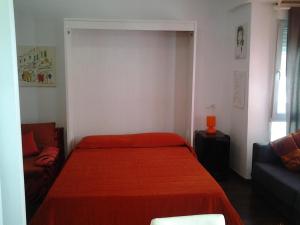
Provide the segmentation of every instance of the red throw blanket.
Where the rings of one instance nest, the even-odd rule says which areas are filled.
[[[95,225],[149,225],[153,218],[215,213],[225,215],[227,225],[242,225],[240,217],[230,203],[220,186],[198,162],[188,148],[179,142],[175,145],[169,142],[159,142],[155,145],[155,136],[151,136],[151,142],[146,138],[144,144],[133,141],[134,147],[125,147],[120,143],[112,143],[117,140],[112,137],[105,140],[98,139],[95,143],[95,136],[93,141],[84,139],[73,152],[59,176],[50,190],[45,200],[31,221],[31,225],[80,225],[84,224]],[[100,144],[106,144],[103,149]]]
[[[40,154],[36,157],[35,161],[35,165],[38,166],[52,166],[56,159],[58,155],[59,149],[55,147],[47,147],[43,149]]]

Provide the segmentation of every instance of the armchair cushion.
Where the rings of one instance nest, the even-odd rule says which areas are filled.
[[[44,171],[43,167],[39,167],[35,165],[36,156],[30,156],[32,157],[27,157],[23,160],[24,172],[25,177],[33,177],[40,176]]]
[[[54,147],[46,147],[46,148],[42,150],[40,154],[37,157],[36,155],[35,164],[37,166],[52,166],[55,162],[58,156],[59,150],[58,148]]]
[[[23,156],[26,157],[34,155],[38,153],[39,151],[37,146],[35,142],[33,133],[31,130],[31,132],[23,134],[22,135],[22,146]]]
[[[55,126],[55,123],[53,122],[49,123],[44,123],[26,124],[22,124],[21,128],[22,130],[22,134],[27,133],[31,131],[33,132],[35,140],[39,149],[43,149],[44,147],[51,146],[57,146]]]
[[[64,162],[64,133],[63,128],[55,128],[55,123],[38,123],[36,124],[22,124],[22,135],[30,132],[34,134],[33,135],[39,150],[39,154],[23,157],[23,158],[25,189],[26,203],[26,207],[29,211],[39,205],[46,195],[48,191],[62,167]]]

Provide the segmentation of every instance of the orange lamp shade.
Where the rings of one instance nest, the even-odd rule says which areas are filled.
[[[208,115],[210,116],[207,116],[206,120],[207,124],[207,131],[205,131],[209,134],[215,134],[216,132],[216,116],[212,115]]]

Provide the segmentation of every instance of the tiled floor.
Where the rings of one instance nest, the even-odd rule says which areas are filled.
[[[245,224],[246,225],[290,225],[284,217],[270,205],[258,195],[252,191],[251,185],[250,181],[247,181],[243,179],[236,174],[232,172],[227,180],[221,181],[218,183],[222,186],[228,197],[240,215]]]

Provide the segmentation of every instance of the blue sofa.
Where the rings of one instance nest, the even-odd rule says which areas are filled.
[[[278,209],[291,223],[296,225],[300,225],[300,172],[292,172],[285,168],[280,159],[273,151],[271,145],[263,145],[255,143],[253,147],[252,180],[253,188],[256,193],[260,194],[269,201],[270,204]]]

